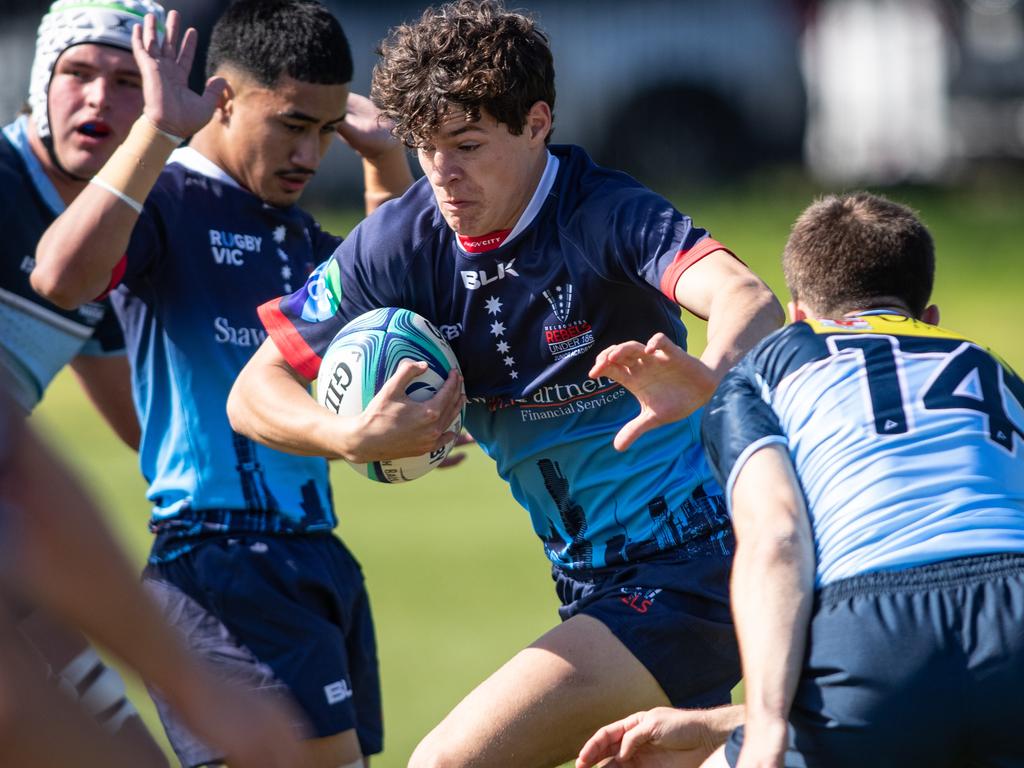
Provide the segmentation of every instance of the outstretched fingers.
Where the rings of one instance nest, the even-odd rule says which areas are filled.
[[[162,54],[164,58],[168,58],[172,60],[176,59],[176,55],[180,34],[181,23],[180,16],[177,11],[172,10],[168,13],[162,47]]]

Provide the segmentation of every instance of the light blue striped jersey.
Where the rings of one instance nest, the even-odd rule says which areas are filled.
[[[44,231],[66,207],[30,148],[27,117],[23,116],[5,127],[0,142],[0,221],[4,234],[0,249],[0,370],[7,374],[11,396],[25,411],[34,408],[55,375],[77,355],[99,356],[124,353],[124,341],[116,319],[107,301],[90,302],[74,310],[63,310],[42,297],[31,288],[29,278],[35,264],[35,249]]]
[[[167,535],[158,540],[158,551],[166,539],[214,530],[303,532],[329,530],[335,525],[325,459],[283,453],[255,443],[231,429],[224,407],[235,378],[266,336],[257,318],[257,306],[282,291],[302,285],[314,265],[332,252],[341,239],[323,233],[311,216],[295,206],[279,208],[263,203],[193,148],[176,149],[147,200],[128,247],[122,281],[110,297],[122,323],[133,371],[133,393],[142,429],[140,462],[153,506],[152,528]],[[165,558],[181,550],[170,549]]]
[[[868,313],[843,321],[820,320],[796,323],[766,338],[726,376],[705,412],[702,434],[710,459],[731,503],[732,487],[747,458],[760,447],[774,442],[787,446],[805,494],[816,543],[818,586],[870,571],[905,568],[970,555],[1024,550],[1024,385],[1009,367],[985,348],[954,333],[900,315]]]

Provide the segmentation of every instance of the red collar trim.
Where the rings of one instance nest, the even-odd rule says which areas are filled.
[[[511,229],[500,230],[481,236],[472,237],[457,235],[460,244],[465,251],[469,253],[482,253],[496,249],[501,246],[508,236],[513,231]]]

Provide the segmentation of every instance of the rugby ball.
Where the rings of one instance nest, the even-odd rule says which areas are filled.
[[[459,368],[455,355],[436,327],[425,318],[407,309],[388,307],[370,311],[352,320],[338,332],[323,356],[316,387],[317,400],[323,407],[337,414],[351,416],[362,412],[403,360],[425,361],[429,368],[409,384],[405,393],[413,400],[424,401],[432,397],[442,386],[450,370]],[[454,445],[454,439],[440,449],[425,455],[362,464],[346,462],[359,473],[375,481],[386,483],[406,482],[423,476],[441,463]],[[462,428],[463,416],[461,411],[448,429],[457,435]]]

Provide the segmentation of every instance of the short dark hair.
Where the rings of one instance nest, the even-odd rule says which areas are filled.
[[[815,202],[804,211],[794,224],[783,254],[783,269],[787,285],[794,300],[800,300],[821,314],[840,315],[850,311],[876,306],[887,298],[901,300],[918,319],[928,304],[934,281],[934,247],[931,235],[915,213],[908,207],[865,191],[842,195],[830,195]]]
[[[339,22],[325,6],[316,0],[237,0],[227,9],[214,26],[208,51],[206,69],[208,78],[224,66],[236,68],[252,76],[264,86],[273,86],[283,74],[302,82],[320,84],[345,84],[352,80],[353,66],[349,43]]]
[[[427,10],[417,22],[395,27],[377,49],[380,58],[373,72],[371,98],[385,116],[395,123],[394,134],[411,148],[423,144],[453,110],[463,110],[469,121],[478,120],[483,109],[517,136],[522,133],[529,110],[537,101],[545,101],[553,112],[555,99],[554,66],[547,36],[529,16],[508,11],[497,0],[460,0]]]

